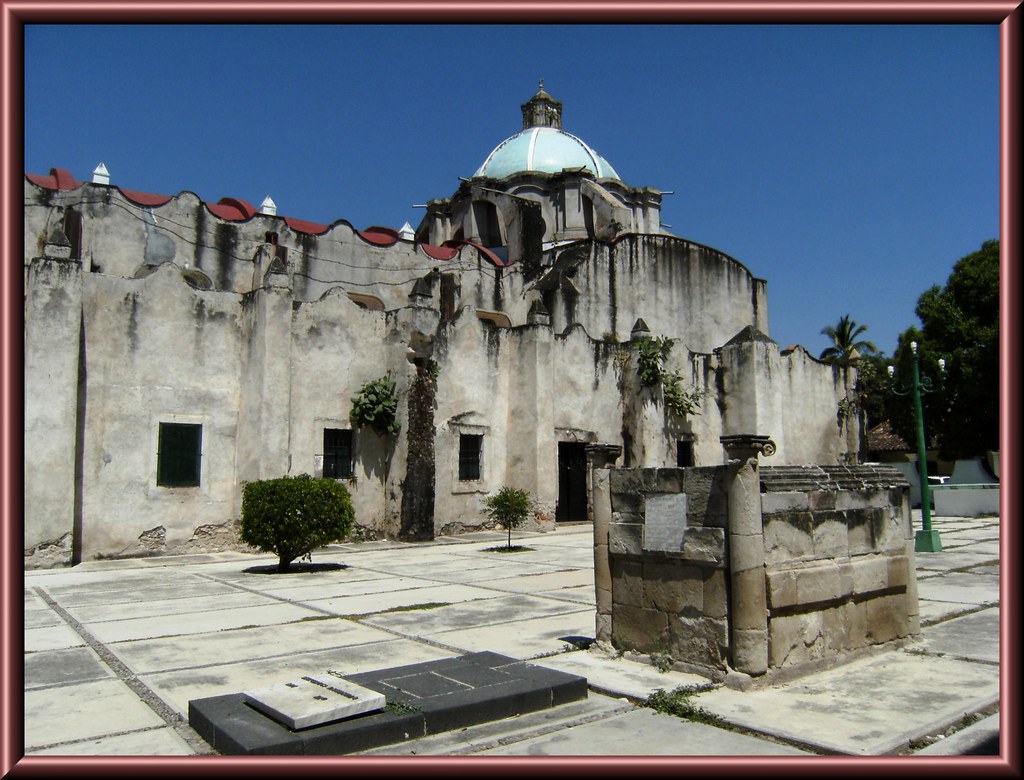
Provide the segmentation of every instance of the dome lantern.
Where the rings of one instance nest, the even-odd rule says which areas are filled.
[[[558,129],[562,129],[562,103],[543,90],[543,79],[539,79],[538,93],[521,106],[523,119],[523,129],[526,130],[532,127],[552,127]]]

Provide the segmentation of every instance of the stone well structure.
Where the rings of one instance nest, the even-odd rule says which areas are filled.
[[[671,659],[674,667],[742,685],[788,677],[821,668],[874,649],[899,646],[920,631],[907,481],[897,469],[887,466],[786,466],[759,468],[759,454],[770,454],[773,446],[766,436],[722,436],[727,458],[725,465],[687,468],[612,468],[595,462],[592,480],[597,596],[597,639],[603,646]]]

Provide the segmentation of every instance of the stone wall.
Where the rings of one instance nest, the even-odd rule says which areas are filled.
[[[696,468],[600,469],[593,474],[598,640],[617,649],[670,658],[676,667],[720,677],[736,669],[767,680],[826,666],[865,649],[904,640],[920,631],[907,483],[899,472],[888,467],[775,467],[760,470],[760,500],[753,510],[759,534],[737,536],[732,527],[739,519],[730,501],[745,464],[737,460],[724,466]],[[753,588],[735,570],[738,558],[729,545],[753,540],[764,549],[759,580]],[[767,632],[738,635],[739,616],[752,611],[766,613]],[[766,668],[749,669],[749,661],[740,662],[739,651],[747,658],[767,658]],[[737,649],[737,637],[748,645],[752,637],[763,647]]]
[[[910,637],[920,631],[914,564],[913,541],[906,481],[898,471],[887,466],[833,467],[763,467],[761,477],[769,637],[769,666],[775,669],[824,666],[844,654]]]
[[[668,656],[685,666],[703,671],[724,670],[729,649],[727,592],[725,472],[724,467],[615,469],[595,474],[595,535],[607,538],[608,576],[598,576],[598,640],[622,649]],[[666,517],[683,510],[686,526],[663,522]],[[598,505],[602,496],[607,498],[608,511],[602,512]]]

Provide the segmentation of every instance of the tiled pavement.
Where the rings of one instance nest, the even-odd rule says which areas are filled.
[[[917,556],[923,635],[918,644],[804,678],[792,684],[743,693],[720,687],[698,696],[699,704],[746,733],[687,722],[630,706],[619,697],[642,698],[656,689],[703,682],[693,675],[658,672],[648,665],[574,650],[594,636],[593,555],[589,525],[561,527],[553,533],[518,533],[516,541],[534,550],[502,555],[486,550],[505,541],[502,533],[475,534],[423,545],[372,543],[334,546],[315,555],[314,562],[342,564],[336,571],[280,575],[247,572],[272,558],[234,553],[82,564],[73,568],[25,573],[25,755],[208,755],[209,747],[187,725],[188,701],[257,687],[312,670],[333,669],[349,674],[488,650],[586,676],[592,687],[590,701],[565,712],[539,715],[516,724],[489,724],[460,734],[382,750],[394,754],[456,753],[545,755],[630,753],[640,755],[819,753],[877,754],[905,750],[909,741],[943,729],[972,711],[991,712],[998,701],[999,621],[999,519],[934,518],[946,550]]]

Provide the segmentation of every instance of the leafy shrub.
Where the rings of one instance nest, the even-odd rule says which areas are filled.
[[[638,352],[638,375],[643,385],[649,387],[655,386],[662,381],[665,363],[674,345],[674,341],[666,337],[653,338],[645,336],[638,339],[636,343]]]
[[[511,548],[511,532],[513,528],[521,526],[529,515],[531,502],[530,493],[525,490],[504,486],[495,494],[484,499],[484,503],[486,514],[500,525],[508,530],[508,547]]]
[[[344,485],[329,479],[319,479],[303,474],[299,476],[249,482],[243,487],[240,538],[243,543],[279,555],[279,571],[285,571],[291,562],[297,558],[310,556],[312,550],[327,544],[345,539],[354,520],[354,511],[348,491]]]
[[[653,338],[645,336],[637,339],[637,364],[638,376],[645,387],[654,387],[660,383],[662,384],[666,409],[674,415],[681,417],[696,413],[700,406],[703,394],[696,386],[689,390],[682,387],[682,376],[677,372],[669,371],[665,365],[675,341],[666,337]]]
[[[663,379],[663,389],[665,404],[668,411],[677,416],[682,417],[696,413],[700,407],[703,394],[697,387],[687,390],[681,386],[682,376],[677,372],[665,372]]]
[[[360,427],[369,425],[382,436],[389,434],[398,434],[401,425],[397,422],[397,397],[394,382],[385,376],[368,382],[361,387],[357,395],[351,399],[352,405],[351,420]]]

